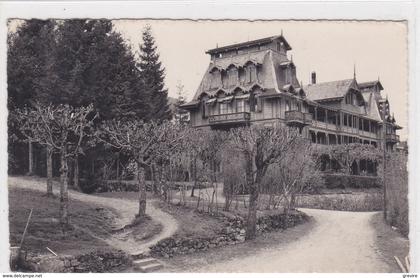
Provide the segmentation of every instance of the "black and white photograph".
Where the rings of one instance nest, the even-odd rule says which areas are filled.
[[[7,232],[3,238],[10,254],[1,256],[8,262],[9,273],[353,273],[411,273],[412,225],[409,189],[409,156],[414,142],[409,140],[409,24],[407,20],[259,20],[80,17],[57,17],[9,17],[5,22],[7,30],[5,111],[3,131],[7,136],[7,153],[3,159],[7,186],[3,186]]]

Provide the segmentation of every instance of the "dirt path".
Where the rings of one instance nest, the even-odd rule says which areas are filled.
[[[282,243],[274,244],[268,249],[258,251],[250,256],[237,258],[190,270],[194,272],[389,272],[389,266],[375,253],[375,232],[369,222],[375,212],[350,212],[302,209],[307,214],[314,217],[315,223],[313,230],[301,238],[286,244]]]
[[[153,202],[148,202],[146,212],[153,220],[163,225],[161,233],[156,235],[147,241],[137,242],[131,237],[126,238],[116,235],[110,235],[110,237],[103,240],[116,249],[121,249],[130,254],[147,251],[149,247],[153,245],[162,239],[169,237],[175,233],[178,225],[175,219],[170,215],[162,211],[155,206]],[[138,211],[138,204],[136,201],[116,198],[103,197],[85,194],[73,190],[69,190],[69,198],[77,200],[84,202],[89,202],[94,203],[99,206],[108,207],[114,209],[119,215],[114,224],[116,230],[120,229],[133,222],[135,216]],[[46,189],[46,185],[45,180],[41,179],[36,180],[25,177],[9,177],[8,182],[9,186],[15,186],[21,188],[36,190],[44,192]],[[58,195],[57,189],[55,188],[54,194]]]

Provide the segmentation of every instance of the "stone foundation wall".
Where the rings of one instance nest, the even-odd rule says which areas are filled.
[[[241,243],[245,241],[245,220],[241,217],[237,216],[224,219],[226,226],[218,234],[213,237],[203,238],[178,238],[176,236],[159,241],[156,245],[152,246],[150,254],[154,256],[169,258],[178,255],[187,254],[207,250],[213,248]],[[284,225],[284,214],[275,214],[271,215],[268,215],[258,218],[257,223],[257,233],[263,233],[277,230],[285,228]],[[307,216],[304,213],[296,211],[290,214],[287,223],[287,227],[292,227],[308,220]]]

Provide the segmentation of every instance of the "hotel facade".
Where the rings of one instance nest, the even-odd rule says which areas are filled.
[[[388,100],[381,95],[383,88],[380,80],[357,82],[355,73],[350,79],[317,83],[315,71],[311,73],[311,83],[305,86],[297,80],[295,63],[288,57],[288,53],[292,48],[283,36],[281,35],[216,48],[205,52],[210,55],[210,63],[192,100],[181,107],[190,112],[190,124],[194,127],[216,129],[229,129],[233,127],[261,124],[268,127],[277,124],[298,127],[302,135],[309,139],[314,143],[326,145],[356,143],[371,144],[377,146],[385,144],[388,149],[393,149],[395,144],[399,142],[399,136],[395,133],[400,128],[391,113]],[[382,128],[386,129],[384,134]]]

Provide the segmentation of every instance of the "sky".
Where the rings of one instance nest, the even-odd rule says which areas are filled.
[[[399,132],[403,140],[407,139],[408,113],[407,105],[408,89],[408,78],[407,27],[406,22],[352,21],[236,21],[222,20],[218,21],[206,20],[195,21],[189,20],[113,20],[115,28],[136,50],[141,42],[141,31],[147,23],[151,25],[162,63],[166,69],[166,84],[170,96],[175,97],[177,84],[183,84],[188,101],[192,98],[210,61],[209,55],[205,54],[206,50],[230,44],[252,40],[282,33],[293,49],[287,53],[293,56],[293,60],[297,68],[297,76],[306,86],[310,81],[310,72],[315,71],[317,75],[317,82],[324,82],[352,78],[355,66],[357,82],[362,82],[380,79],[384,88],[383,95],[388,95],[391,107],[397,121],[404,129]]]
[[[206,50],[231,44],[253,40],[282,33],[293,49],[288,52],[289,58],[293,55],[293,60],[297,68],[298,79],[305,85],[310,83],[310,73],[315,70],[317,77],[317,82],[325,82],[352,78],[356,69],[356,78],[359,83],[379,79],[384,88],[382,95],[388,97],[397,122],[403,129],[398,131],[402,140],[406,140],[408,136],[408,73],[407,26],[405,22],[385,21],[273,21],[186,20],[113,20],[114,28],[137,51],[142,40],[141,32],[148,23],[151,27],[162,63],[166,70],[165,83],[171,97],[176,97],[177,85],[182,83],[187,100],[191,100],[210,62],[210,55],[204,54]],[[21,20],[14,20],[9,25],[9,29],[15,29]]]

